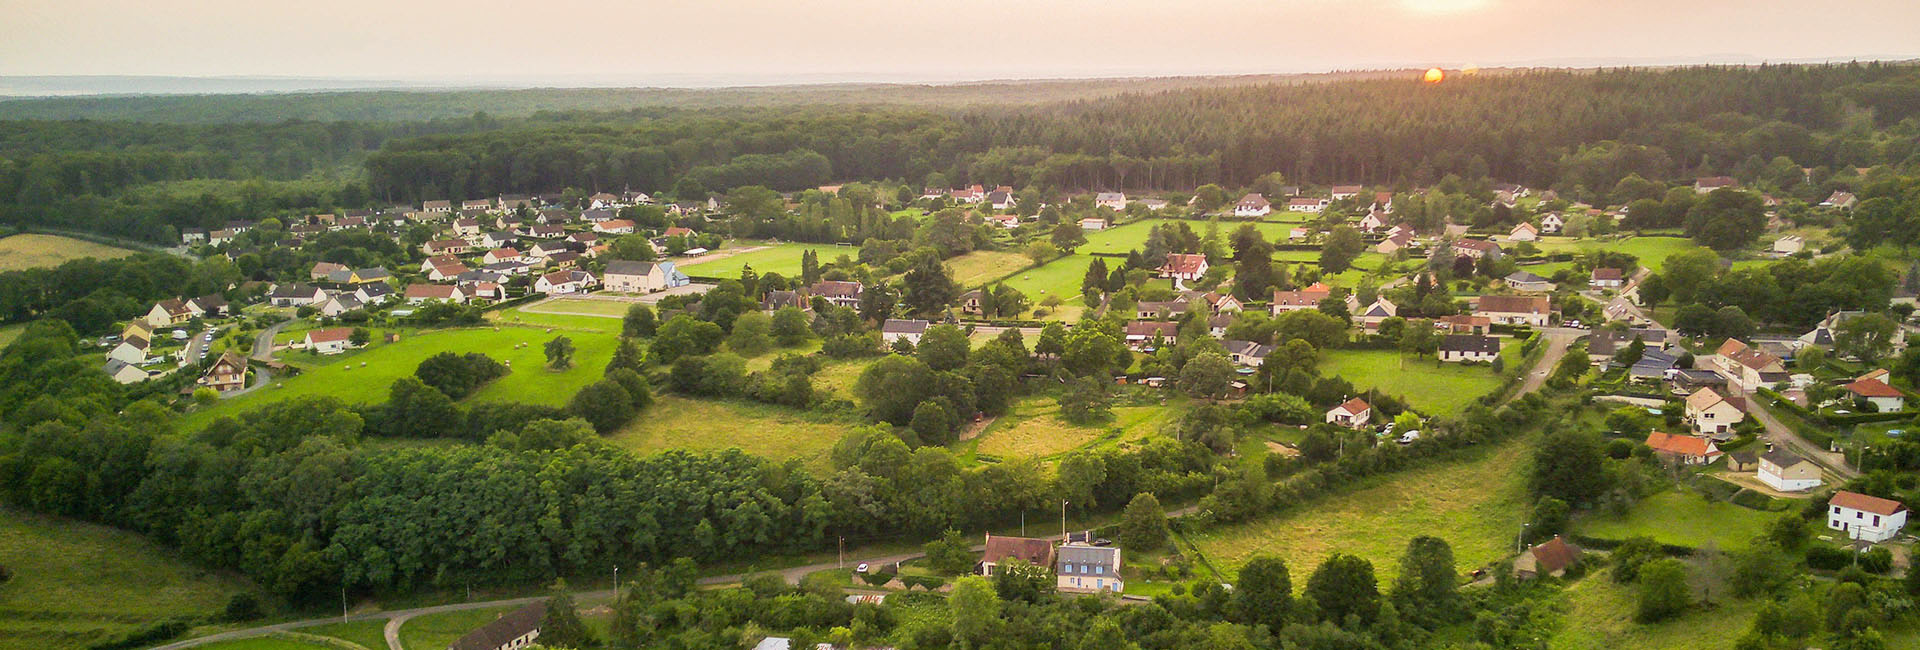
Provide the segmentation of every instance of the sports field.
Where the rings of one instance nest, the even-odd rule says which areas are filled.
[[[133,254],[133,250],[106,245],[84,240],[45,234],[19,234],[0,238],[0,272],[36,268],[50,268],[72,260],[86,258],[109,259],[122,257]]]
[[[1317,501],[1313,506],[1247,522],[1199,531],[1188,537],[1213,565],[1230,573],[1256,553],[1276,554],[1286,561],[1296,589],[1303,587],[1314,568],[1335,552],[1352,553],[1370,561],[1382,584],[1390,584],[1397,572],[1397,564],[1410,538],[1423,535],[1439,536],[1449,542],[1456,559],[1456,568],[1463,574],[1511,553],[1528,510],[1524,471],[1529,447],[1523,439],[1488,448],[1470,460],[1438,464],[1370,480],[1360,489]]]
[[[789,278],[797,277],[800,273],[803,253],[808,250],[817,251],[820,262],[825,265],[840,255],[858,256],[859,247],[822,244],[784,243],[770,245],[745,243],[733,244],[743,249],[758,246],[758,250],[748,251],[705,262],[677,267],[681,272],[695,276],[730,278],[739,278],[743,266],[750,265],[756,274],[778,273]],[[727,249],[721,249],[715,253],[724,253]]]
[[[46,648],[80,648],[125,633],[139,626],[174,617],[202,617],[220,612],[230,595],[247,589],[240,579],[195,567],[165,548],[131,532],[0,507],[0,563],[15,573],[0,589],[0,650],[38,650]]]
[[[211,408],[188,415],[182,421],[183,430],[194,430],[215,418],[278,401],[307,396],[332,396],[349,403],[383,401],[394,379],[411,375],[422,360],[442,352],[482,352],[511,367],[513,371],[469,397],[468,401],[510,401],[563,406],[579,389],[600,378],[618,340],[614,335],[575,331],[549,331],[534,327],[502,326],[435,330],[403,334],[400,343],[377,343],[366,349],[342,355],[313,357],[302,351],[282,352],[283,359],[308,367],[300,375],[274,381],[274,385],[221,402]],[[559,334],[570,337],[576,350],[573,368],[558,373],[545,370],[544,344]],[[617,327],[619,321],[603,318]]]

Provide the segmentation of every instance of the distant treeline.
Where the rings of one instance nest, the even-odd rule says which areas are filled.
[[[1599,201],[1625,177],[1676,180],[1777,167],[1813,168],[1816,185],[1833,169],[1904,163],[1919,150],[1910,120],[1920,112],[1920,73],[1912,66],[1862,64],[1660,70],[1546,71],[1462,77],[1432,86],[1398,78],[1319,84],[1272,84],[1178,90],[1047,104],[944,108],[817,106],[553,113],[506,119],[483,115],[425,122],[304,122],[203,126],[74,122],[0,122],[0,222],[41,224],[161,240],[174,228],[214,224],[219,216],[291,210],[580,189],[593,191],[689,189],[722,191],[747,184],[791,191],[833,181],[895,179],[912,185],[976,183],[1024,188],[1189,190],[1206,182],[1240,188],[1274,171],[1303,184],[1429,185],[1449,175],[1550,187],[1571,198]]]

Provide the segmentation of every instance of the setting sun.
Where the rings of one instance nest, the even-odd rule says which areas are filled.
[[[1438,83],[1444,80],[1445,74],[1440,68],[1431,68],[1425,72],[1424,81],[1428,83]]]

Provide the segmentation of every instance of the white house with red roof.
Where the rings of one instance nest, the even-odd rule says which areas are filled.
[[[612,219],[593,224],[593,230],[598,233],[611,234],[632,234],[635,230],[635,224],[633,221],[624,219]]]
[[[1876,411],[1884,413],[1904,410],[1904,394],[1879,378],[1862,378],[1847,384],[1844,388],[1857,399],[1874,405]]]
[[[1360,185],[1336,185],[1331,187],[1330,195],[1333,200],[1340,200],[1354,197],[1359,195],[1365,189]]]
[[[1198,281],[1210,268],[1205,254],[1194,254],[1172,253],[1167,256],[1167,260],[1158,270],[1159,276],[1179,280]]]
[[[1327,423],[1357,429],[1365,427],[1370,420],[1372,414],[1370,405],[1361,398],[1355,397],[1327,411],[1324,418]]]
[[[1908,509],[1901,502],[1843,490],[1836,491],[1830,499],[1827,516],[1830,529],[1844,532],[1849,539],[1878,543],[1892,539],[1899,534],[1907,518]]]
[[[1722,454],[1713,441],[1703,437],[1671,434],[1655,431],[1648,434],[1645,444],[1661,457],[1676,462],[1688,465],[1702,465],[1709,464],[1718,459]]]
[[[460,303],[465,303],[467,296],[457,287],[452,285],[430,284],[409,284],[402,295],[408,304],[417,305],[430,301],[438,301]]]
[[[325,329],[311,330],[304,336],[304,347],[319,354],[329,355],[343,353],[348,349],[352,332],[351,328],[329,328]]]
[[[586,291],[598,285],[595,279],[590,273],[576,270],[561,270],[543,275],[535,281],[533,290],[551,295],[577,293]]]

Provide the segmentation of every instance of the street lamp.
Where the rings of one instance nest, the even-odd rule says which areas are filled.
[[[1524,540],[1525,532],[1530,528],[1530,523],[1523,523],[1520,534],[1516,539],[1516,553],[1519,553],[1523,551]]]

